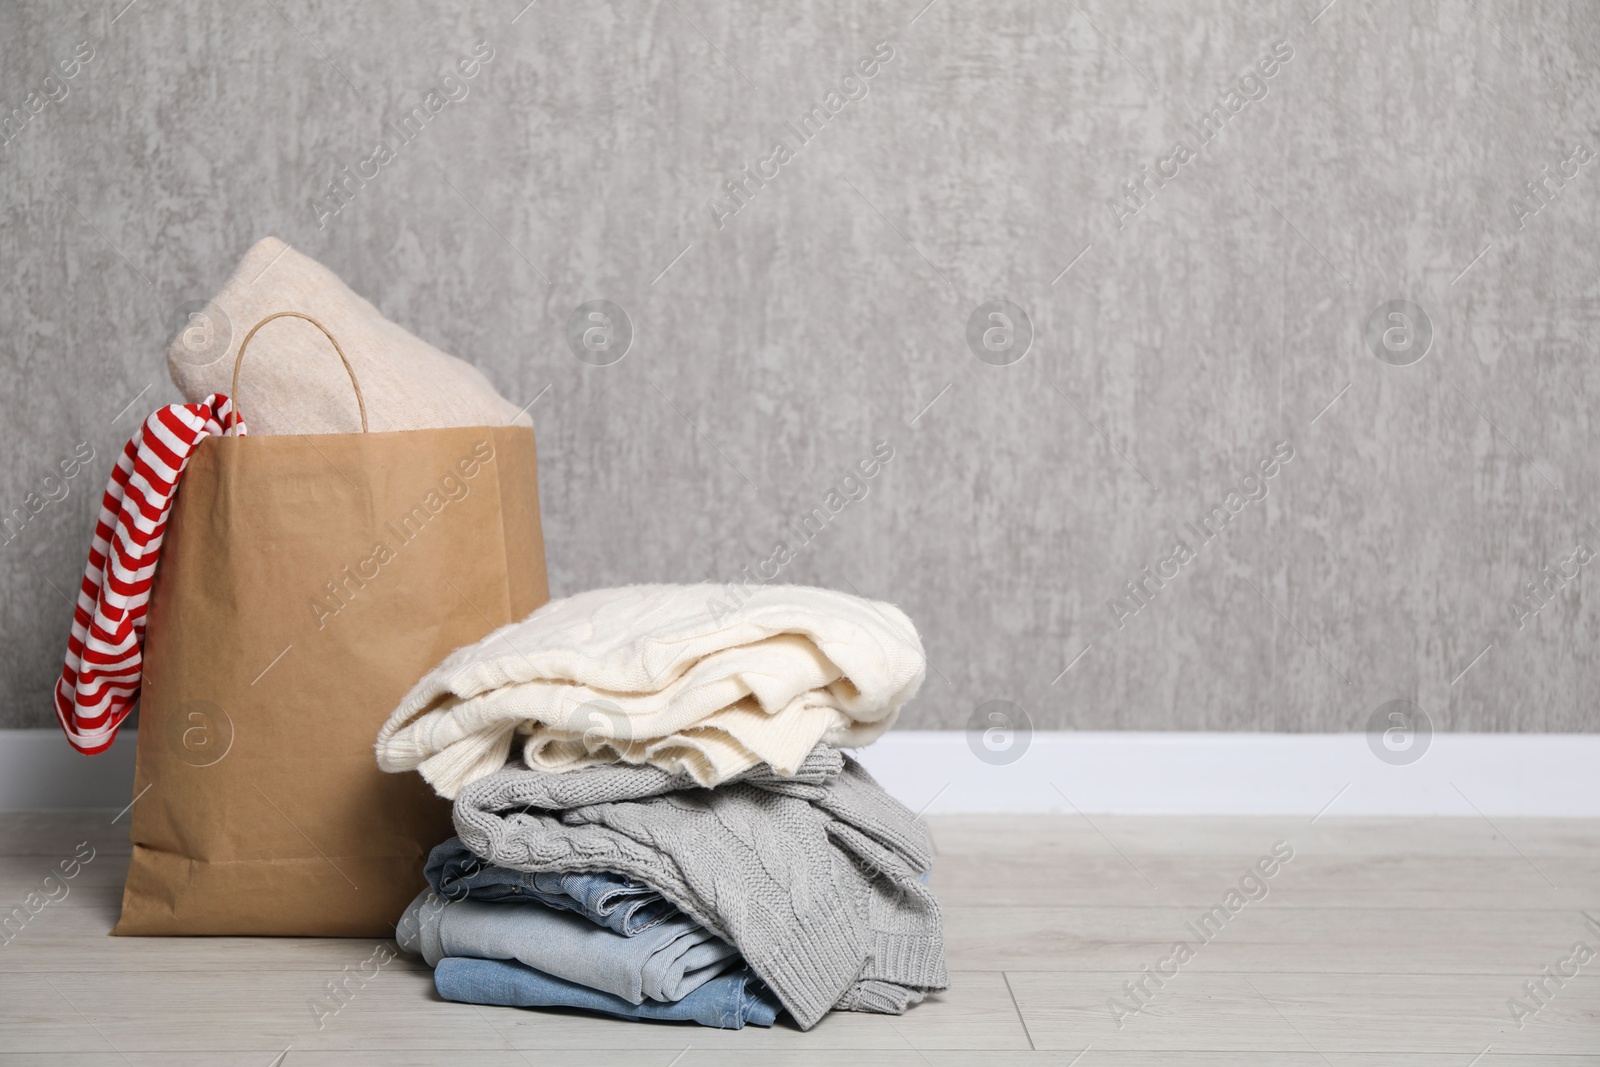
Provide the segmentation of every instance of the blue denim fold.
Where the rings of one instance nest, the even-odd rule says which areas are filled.
[[[600,871],[561,873],[519,871],[489,864],[469,851],[456,836],[433,848],[423,873],[433,890],[445,899],[514,903],[536,900],[551,907],[573,911],[624,936],[634,936],[678,914],[678,909],[651,887],[618,874]]]
[[[652,1001],[633,1004],[619,997],[549,975],[519,962],[455,957],[441,958],[435,970],[435,986],[443,998],[462,1003],[519,1007],[574,1007],[626,1019],[662,1021],[690,1021],[711,1027],[740,1029],[747,1024],[765,1027],[772,1026],[781,1007],[776,999],[746,966],[713,979],[672,1004]]]
[[[515,960],[553,976],[612,994],[635,1004],[648,1000],[668,1002],[680,1000],[713,978],[742,962],[734,948],[682,914],[630,938],[595,924],[583,916],[531,902],[521,905],[445,900],[429,888],[416,897],[396,927],[396,940],[402,949],[422,955],[431,966],[448,957]]]

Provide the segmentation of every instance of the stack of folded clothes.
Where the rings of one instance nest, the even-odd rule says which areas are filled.
[[[748,590],[738,607],[719,611],[725,591],[709,586],[645,586],[589,592],[553,603],[453,654],[410,693],[379,735],[379,763],[389,770],[418,769],[453,802],[457,836],[435,848],[426,867],[427,886],[397,926],[400,946],[427,959],[442,997],[475,1004],[581,1007],[625,1018],[692,1021],[718,1027],[770,1026],[782,1010],[807,1030],[831,1009],[897,1014],[947,985],[940,912],[927,883],[932,859],[922,824],[837,746],[864,744],[880,736],[923,680],[924,659],[915,628],[896,607],[824,590],[776,586]]]

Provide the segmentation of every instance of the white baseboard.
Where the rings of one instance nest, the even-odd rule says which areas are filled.
[[[933,814],[1085,812],[1127,814],[1327,815],[1389,815],[1523,817],[1600,817],[1600,734],[1434,734],[1427,752],[1415,762],[1394,766],[1375,757],[1364,734],[1036,732],[1019,760],[997,766],[979,759],[962,731],[896,731],[856,754],[889,791],[913,808]],[[58,730],[0,730],[0,810],[100,807],[121,808],[131,797],[135,734],[125,730],[108,752],[89,758],[72,751]]]
[[[132,796],[136,734],[134,730],[121,730],[110,749],[90,757],[73,750],[60,728],[24,730],[0,730],[0,811],[75,808],[120,808],[129,803]]]
[[[1404,766],[1387,763],[1375,756],[1365,734],[1282,734],[1203,732],[1035,732],[1024,754],[1014,764],[990,765],[977,758],[963,732],[896,731],[856,754],[886,789],[913,808],[933,814],[971,812],[1022,813],[1071,812],[1147,814],[1315,815],[1326,807],[1328,815],[1600,817],[1600,734],[1434,734],[1421,758]]]

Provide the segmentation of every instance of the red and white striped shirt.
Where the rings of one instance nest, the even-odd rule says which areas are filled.
[[[200,403],[168,405],[152,413],[125,446],[108,482],[77,603],[62,675],[54,690],[57,717],[72,746],[87,755],[108,749],[139,695],[142,673],[142,651],[148,601],[171,506],[188,459],[203,438],[224,433],[236,422],[228,396],[213,393]],[[239,419],[238,433],[246,433]]]

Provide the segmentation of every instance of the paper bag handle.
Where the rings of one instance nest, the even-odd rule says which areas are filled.
[[[291,317],[302,319],[312,324],[329,340],[347,372],[358,403],[362,433],[368,432],[368,422],[362,392],[352,366],[335,338],[320,322],[308,315],[291,311],[284,311],[267,316],[252,327],[242,340],[236,359],[233,374],[231,396],[235,415],[240,416],[238,393],[240,374],[247,346],[258,331],[268,323],[278,318]],[[233,436],[237,436],[237,416],[230,431]]]

